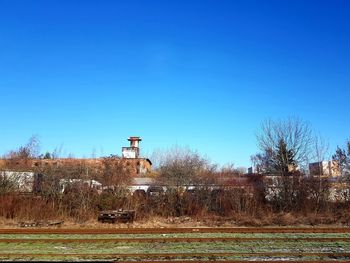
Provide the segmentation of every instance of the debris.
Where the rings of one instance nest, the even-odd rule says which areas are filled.
[[[45,227],[56,226],[60,226],[65,222],[63,221],[27,221],[23,221],[18,223],[18,225],[21,227]]]

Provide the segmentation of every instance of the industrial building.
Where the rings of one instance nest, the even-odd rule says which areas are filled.
[[[340,170],[339,163],[335,161],[323,161],[319,162],[309,163],[309,171],[311,176],[333,177],[337,177],[341,175]]]

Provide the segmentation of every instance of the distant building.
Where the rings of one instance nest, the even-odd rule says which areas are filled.
[[[253,167],[249,167],[247,172],[249,173],[247,174],[258,174],[259,172],[259,170],[257,166],[251,166]]]
[[[133,193],[138,190],[142,190],[146,193],[150,186],[154,184],[155,184],[155,182],[154,178],[148,177],[134,177],[132,181],[130,187],[129,185],[129,190]]]
[[[256,166],[249,167],[248,170],[248,174],[265,174],[269,173],[266,171],[269,170],[265,167],[261,167],[260,165],[254,165]],[[300,171],[300,167],[292,164],[288,164],[288,172],[291,173],[295,172]]]
[[[41,185],[42,179],[43,179],[41,174],[37,174],[33,172],[27,171],[23,172],[9,171],[0,171],[0,180],[3,187],[7,187],[11,188],[11,190],[21,193],[37,193],[41,191]]]
[[[77,186],[84,187],[90,189],[96,190],[99,193],[103,192],[102,191],[102,184],[99,182],[95,180],[74,179],[73,179],[61,179],[60,181],[59,179],[59,184],[61,192],[64,193],[66,189],[70,186],[74,186],[79,185]]]
[[[128,138],[128,141],[130,141],[130,146],[128,147],[122,147],[122,157],[125,158],[131,158],[136,159],[134,158],[139,158],[140,152],[139,146],[139,142],[143,140],[139,137],[134,136]]]
[[[129,137],[130,147],[122,147],[122,157],[104,158],[68,158],[46,159],[0,159],[0,170],[11,170],[15,171],[22,170],[30,170],[37,167],[56,167],[58,168],[79,166],[85,168],[87,175],[92,171],[97,171],[102,169],[105,164],[109,162],[111,166],[120,167],[121,166],[130,171],[133,177],[137,177],[144,176],[152,170],[152,163],[149,159],[140,157],[140,150],[139,143],[142,139],[139,137]]]
[[[321,161],[323,162],[318,162],[310,163],[309,166],[310,175],[313,176],[318,176],[335,177],[340,176],[340,170],[339,163],[335,161]]]

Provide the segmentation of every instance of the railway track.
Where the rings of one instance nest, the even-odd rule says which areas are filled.
[[[258,263],[265,263],[270,261],[262,260],[256,260],[252,261],[246,260],[212,260],[208,261],[198,260],[149,260],[145,261],[125,260],[120,260],[116,261],[110,260],[100,261],[100,260],[97,262],[102,263],[145,263],[143,262],[152,263],[202,263],[206,262],[211,263],[217,262],[218,263],[247,263],[251,262]],[[289,260],[288,263],[320,263],[320,260]],[[61,261],[53,261],[49,260],[51,261],[40,261],[40,263],[64,263]],[[286,263],[286,261],[284,260],[273,260],[273,263]],[[333,263],[336,261],[332,260],[322,260],[322,263]],[[340,260],[335,262],[346,263],[350,263],[350,260]],[[72,261],[75,263],[86,263],[86,261]],[[5,262],[9,263],[18,263],[18,261],[12,261],[11,262],[10,260]],[[69,263],[69,261],[65,261],[63,262]]]
[[[217,242],[242,242],[261,241],[265,241],[272,242],[270,241],[281,242],[279,241],[288,242],[298,242],[302,241],[307,242],[350,242],[350,238],[337,237],[329,238],[315,238],[311,237],[303,238],[282,238],[248,237],[221,237],[199,238],[175,238],[169,237],[171,238],[88,238],[90,239],[72,238],[30,238],[0,239],[0,243],[108,243],[158,243],[186,243],[200,242],[204,243]]]
[[[67,260],[67,258],[83,260],[112,260],[107,262],[130,263],[140,262],[155,263],[183,263],[206,262],[206,261],[223,263],[264,262],[268,261],[279,262],[306,262],[310,263],[317,262],[350,262],[350,236],[337,235],[335,234],[350,233],[350,228],[160,228],[156,229],[146,228],[132,228],[76,229],[26,228],[22,229],[0,229],[3,238],[0,238],[0,244],[9,248],[19,246],[22,250],[0,250],[0,260],[22,259],[53,260],[62,259]],[[190,234],[198,234],[200,233],[227,233],[250,234],[268,233],[273,235],[264,236],[214,237],[191,237]],[[144,249],[138,250],[143,253],[138,253],[137,247],[144,248],[143,244],[138,245],[134,244],[123,252],[117,248],[125,245],[114,246],[113,243],[134,243],[155,244],[149,246],[151,253],[144,253]],[[270,252],[272,250],[259,250],[265,252],[254,252],[260,243],[265,249],[269,243],[283,247],[288,250],[281,249]],[[309,242],[319,242],[319,249],[312,249],[300,250],[292,248]],[[188,250],[179,250],[179,253],[168,249],[172,247],[169,243],[188,243],[187,245],[179,244],[181,246],[186,246]],[[43,246],[34,244],[43,243],[50,249],[46,251],[36,250],[25,250],[29,247],[31,242],[36,249]],[[177,233],[188,233],[189,237],[163,236],[159,234],[175,234]],[[214,242],[220,247],[224,245],[229,250],[215,250]],[[158,234],[160,237],[140,236],[134,236],[138,234]],[[63,253],[55,247],[61,247],[60,244],[67,244],[62,247],[69,248]],[[86,244],[85,248],[91,245],[91,250],[80,250],[80,244]],[[98,234],[103,236],[84,238],[84,234]],[[125,234],[131,236],[119,237],[107,236],[111,234]],[[44,237],[51,234],[61,234],[63,237]],[[206,249],[201,251],[198,243],[202,243]],[[284,234],[288,235],[274,237],[273,234]],[[98,247],[109,248],[101,252]],[[326,234],[315,237],[311,234],[322,234]],[[283,242],[297,242],[288,244],[283,245]],[[339,242],[341,250],[334,243]],[[256,245],[247,243],[257,241]],[[248,247],[240,244],[246,242]],[[321,248],[332,248],[328,251]],[[326,235],[332,232],[336,235]],[[218,242],[233,242],[225,244]],[[244,250],[236,249],[242,246]],[[287,234],[296,234],[291,237]],[[135,246],[135,250],[129,250]],[[310,234],[305,236],[304,232]],[[44,235],[39,237],[38,233]],[[11,238],[6,236],[11,234]],[[178,245],[173,245],[174,249]]]
[[[172,260],[174,261],[168,260],[147,260],[147,263],[202,263],[206,261],[194,260]],[[246,260],[216,260],[214,261],[207,261],[210,263],[216,262],[221,263],[245,263],[249,262],[260,263],[265,263],[270,261],[262,260],[256,260],[252,261]],[[292,263],[320,263],[320,260],[292,260],[288,261],[282,260],[273,260],[273,263],[287,263],[285,262]],[[117,263],[142,263],[145,261],[127,261],[124,260],[120,261],[115,262]],[[334,263],[335,261],[333,260],[322,260],[322,263]],[[350,263],[350,260],[344,260],[340,261],[336,262],[346,263]],[[9,263],[13,263],[11,262],[6,262]],[[55,262],[50,262],[53,263],[57,263]],[[113,262],[108,262],[111,263]]]
[[[9,257],[13,256],[18,257],[61,257],[66,256],[64,257],[95,258],[105,258],[111,257],[119,259],[120,258],[142,258],[144,259],[161,258],[169,259],[174,258],[209,258],[232,257],[236,256],[243,257],[267,257],[271,258],[276,257],[320,257],[336,259],[339,258],[350,258],[350,253],[346,253],[308,252],[254,252],[250,253],[238,252],[220,252],[212,253],[214,252],[207,253],[202,253],[0,253],[0,257]]]
[[[124,228],[82,229],[73,229],[51,228],[34,228],[12,229],[0,229],[0,234],[159,234],[182,233],[350,233],[350,228],[301,228],[254,228],[250,227],[244,228],[208,228],[205,227],[201,228]]]

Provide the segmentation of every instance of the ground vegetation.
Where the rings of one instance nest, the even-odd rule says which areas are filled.
[[[238,169],[232,164],[222,167],[212,164],[209,159],[195,151],[187,148],[176,147],[160,154],[158,163],[151,175],[155,183],[148,191],[137,190],[132,192],[129,186],[132,180],[130,167],[121,165],[116,156],[105,157],[99,167],[95,167],[84,161],[69,162],[65,165],[29,166],[28,160],[35,158],[55,159],[54,154],[45,153],[41,155],[39,151],[39,141],[34,137],[25,145],[7,154],[0,179],[0,217],[9,220],[49,220],[53,219],[72,220],[79,222],[86,222],[97,218],[99,211],[122,208],[136,210],[136,221],[149,220],[153,218],[181,218],[188,217],[192,220],[201,220],[205,218],[219,218],[228,219],[242,225],[293,224],[303,222],[308,224],[331,223],[349,224],[350,199],[348,195],[346,181],[340,181],[338,185],[345,183],[345,191],[341,191],[341,198],[331,198],[335,183],[321,176],[308,176],[303,169],[296,169],[306,158],[308,152],[311,157],[309,125],[299,120],[289,119],[284,122],[275,122],[269,121],[263,124],[261,133],[257,139],[262,151],[251,158],[263,169],[253,174],[244,174],[242,169]],[[13,171],[15,167],[20,171],[28,170],[43,177],[40,186],[35,193],[24,194],[16,189],[16,179],[4,175],[5,170]],[[345,176],[349,165],[349,141],[345,149],[338,148],[332,158],[339,162]],[[326,150],[325,144],[318,139],[315,152],[320,160],[324,158]],[[99,189],[92,186],[93,180],[103,183]],[[62,180],[67,183],[62,189]],[[72,177],[76,180],[69,181]]]

